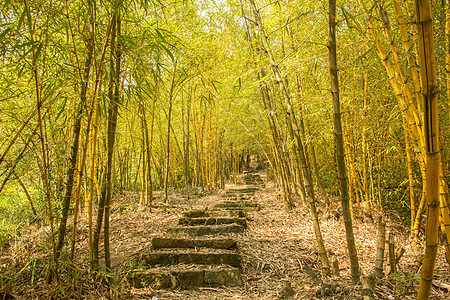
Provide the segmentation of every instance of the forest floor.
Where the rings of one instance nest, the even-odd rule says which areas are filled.
[[[171,193],[169,206],[159,204],[150,211],[148,207],[139,205],[139,194],[127,192],[114,198],[111,219],[111,254],[114,273],[109,275],[115,283],[108,285],[106,275],[94,279],[89,273],[88,252],[88,227],[86,219],[81,220],[77,231],[76,260],[70,264],[66,253],[61,257],[60,278],[51,284],[45,284],[45,276],[51,252],[49,228],[38,228],[31,225],[10,247],[2,252],[0,258],[0,300],[2,294],[14,297],[5,299],[212,299],[280,299],[284,282],[290,282],[294,291],[293,299],[360,299],[361,286],[351,284],[345,234],[338,198],[332,197],[332,209],[326,210],[319,195],[320,220],[322,233],[329,256],[336,255],[340,265],[340,277],[322,277],[320,261],[313,229],[307,209],[300,205],[287,212],[277,190],[270,181],[264,188],[255,194],[254,200],[262,206],[262,210],[248,213],[248,228],[244,234],[234,236],[239,241],[238,252],[242,255],[244,286],[228,288],[201,288],[192,290],[155,291],[148,288],[142,289],[130,288],[125,276],[131,270],[138,254],[151,250],[151,238],[167,236],[165,229],[175,226],[182,212],[198,208],[210,207],[219,200],[218,194],[197,195],[187,190]],[[376,282],[375,299],[415,299],[419,281],[419,274],[413,274],[412,268],[418,250],[411,245],[408,238],[409,227],[401,227],[398,216],[385,217],[388,232],[395,233],[397,250],[403,247],[406,251],[398,266],[398,274],[388,275]],[[377,223],[366,217],[354,219],[354,230],[361,269],[364,274],[370,274],[374,266],[377,236]],[[441,282],[441,288],[433,286],[431,299],[450,299],[450,279],[449,267],[444,258],[444,250],[440,248],[436,265],[435,282]],[[306,263],[331,287],[326,295],[319,293],[319,288],[305,270]],[[226,185],[227,190],[234,185]],[[385,266],[385,274],[390,267]]]

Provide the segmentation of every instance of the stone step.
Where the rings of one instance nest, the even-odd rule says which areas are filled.
[[[237,241],[233,239],[194,239],[172,238],[152,238],[152,245],[153,249],[170,248],[200,248],[223,249],[232,249],[236,247]]]
[[[222,194],[221,193],[221,197],[236,197],[251,198],[256,193],[252,192],[240,192],[236,191],[232,192],[228,191]]]
[[[136,288],[144,288],[148,287],[154,290],[167,289],[187,289],[199,287],[222,286],[232,287],[237,286],[241,286],[243,283],[240,270],[234,267],[225,267],[223,266],[210,268],[200,267],[185,269],[174,266],[168,268],[139,269],[131,271],[127,278],[129,283]]]
[[[194,210],[186,212],[183,213],[183,216],[189,218],[197,218],[204,217],[202,218],[213,217],[237,217],[241,218],[246,217],[246,214],[241,210],[237,210],[233,209],[235,210],[214,210],[210,211],[206,210]]]
[[[244,179],[244,183],[245,181],[247,185],[251,185],[253,183],[258,183],[265,182],[260,178],[244,178],[243,181]]]
[[[231,193],[248,194],[252,194],[259,190],[261,190],[257,187],[248,187],[244,188],[230,189],[225,191],[225,195],[227,193]]]
[[[204,225],[211,225],[232,224],[237,224],[243,226],[245,229],[247,226],[246,219],[244,218],[232,217],[202,217],[194,218],[182,217],[181,219],[180,217],[178,224],[181,225],[187,226]]]
[[[215,204],[214,207],[217,208],[237,209],[252,210],[260,210],[260,205],[257,203],[250,202],[236,201],[222,201],[222,202]]]
[[[202,251],[191,251],[183,250],[185,251],[165,250],[160,250],[156,252],[145,253],[141,255],[139,261],[140,265],[149,266],[167,266],[181,264],[217,265],[227,265],[239,268],[241,267],[241,256],[237,253],[226,250]]]
[[[220,197],[225,200],[237,201],[242,200],[250,200],[254,197],[253,196],[245,195],[221,195]]]
[[[235,224],[228,225],[215,225],[193,226],[179,226],[166,229],[168,233],[180,235],[191,236],[196,236],[217,235],[238,234],[243,233],[245,229],[243,226]]]

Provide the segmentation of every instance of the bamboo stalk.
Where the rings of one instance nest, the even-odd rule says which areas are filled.
[[[383,266],[384,264],[384,257],[386,238],[386,231],[385,226],[386,226],[382,219],[380,215],[378,222],[378,231],[377,248],[375,264],[375,269],[374,267],[375,275],[378,277],[382,277],[384,268]]]
[[[346,234],[347,248],[350,258],[352,282],[355,284],[359,282],[360,272],[358,258],[352,224],[352,220],[350,212],[348,187],[347,178],[347,172],[345,164],[345,158],[344,141],[341,118],[342,119],[340,107],[338,74],[337,59],[336,34],[336,0],[329,0],[328,38],[329,61],[330,77],[333,111],[334,138],[335,142],[338,174],[339,178],[340,197]]]
[[[391,232],[390,231],[388,240],[389,248],[389,261],[390,269],[389,274],[396,274],[397,272],[396,264],[395,249],[395,238],[393,233]]]
[[[261,43],[268,57],[269,63],[275,77],[276,81],[285,103],[285,107],[290,119],[288,126],[289,131],[291,135],[295,140],[297,146],[296,150],[299,155],[305,182],[305,187],[307,191],[310,204],[310,211],[316,238],[322,263],[323,270],[325,274],[329,274],[330,267],[326,250],[320,228],[318,216],[316,208],[314,189],[311,179],[311,175],[308,166],[306,162],[303,144],[299,132],[299,128],[292,107],[290,97],[278,68],[278,66],[275,62],[274,58],[269,45],[267,36],[258,10],[254,1],[255,0],[249,0],[249,3],[257,24],[260,33]]]
[[[416,20],[418,37],[420,72],[420,76],[422,84],[422,90],[424,113],[424,125],[426,153],[426,191],[427,213],[426,236],[426,244],[424,260],[421,276],[421,280],[417,298],[419,300],[429,298],[432,283],[438,244],[439,209],[440,159],[440,149],[439,138],[437,96],[437,89],[436,66],[433,31],[431,1],[429,0],[415,0]]]

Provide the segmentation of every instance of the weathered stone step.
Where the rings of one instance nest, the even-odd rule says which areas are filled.
[[[167,251],[162,250],[155,252],[145,253],[140,256],[140,264],[147,266],[167,266],[181,264],[217,265],[227,265],[239,268],[241,267],[241,256],[237,253],[226,250],[214,250],[214,252],[202,252],[192,252],[168,250]]]
[[[246,216],[244,212],[241,210],[215,210],[211,211],[205,210],[193,210],[191,211],[185,212],[184,211],[183,216],[189,218],[196,218],[205,217],[203,218],[212,217],[238,217],[242,218]]]
[[[214,207],[217,208],[237,209],[255,210],[259,210],[260,209],[260,205],[257,203],[250,202],[236,201],[222,201],[222,202],[215,204]]]
[[[237,241],[233,239],[194,239],[172,238],[152,238],[152,245],[153,249],[172,248],[201,248],[224,249],[231,249],[236,247]]]
[[[250,200],[254,197],[253,196],[245,195],[222,195],[221,198],[225,200],[235,201],[244,200]]]
[[[230,189],[225,191],[225,194],[230,193],[248,194],[252,194],[259,190],[261,190],[257,187],[245,187],[247,188]]]
[[[239,286],[243,284],[240,269],[233,267],[222,267],[224,266],[210,268],[202,267],[184,269],[174,266],[170,268],[163,268],[141,269],[135,270],[130,273],[127,278],[131,285],[136,288],[140,288],[149,287],[154,290],[167,289],[174,289],[178,288],[183,289],[188,289],[197,287],[220,286],[229,286],[227,287]]]
[[[221,197],[236,197],[251,198],[254,194],[254,192],[248,193],[234,192],[229,192],[229,191],[222,194],[221,193]]]
[[[187,226],[204,225],[211,225],[232,224],[237,224],[243,226],[245,229],[247,226],[246,219],[244,218],[228,217],[206,217],[194,218],[182,217],[184,218],[180,218],[178,224],[181,225]]]
[[[265,184],[263,180],[244,180],[244,181],[247,186],[253,186],[258,188],[259,189],[260,189],[265,187]]]
[[[166,229],[168,233],[183,235],[192,236],[220,235],[233,234],[238,234],[243,233],[245,229],[243,226],[235,224],[228,225],[216,225],[194,226],[188,226],[190,227],[183,226],[179,226]]]

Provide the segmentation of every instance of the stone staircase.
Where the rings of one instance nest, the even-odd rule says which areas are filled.
[[[226,190],[219,197],[219,202],[213,205],[211,209],[193,210],[184,213],[180,219],[177,226],[167,229],[168,237],[152,238],[152,251],[141,254],[137,262],[137,266],[128,276],[129,283],[136,288],[149,287],[156,290],[161,289],[189,289],[199,287],[222,286],[239,286],[243,284],[241,276],[241,256],[238,250],[236,237],[244,232],[247,227],[246,213],[250,211],[259,210],[261,206],[253,201],[254,194],[265,185],[259,174],[245,173],[243,177],[245,184],[242,188],[234,188]]]

